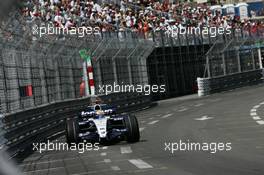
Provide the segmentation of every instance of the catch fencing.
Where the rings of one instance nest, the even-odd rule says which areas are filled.
[[[264,31],[259,31],[254,34],[249,33],[251,32],[239,31],[235,31],[232,36],[232,37],[229,41],[224,37],[216,41],[207,53],[206,56],[206,62],[204,76],[203,78],[197,78],[198,88],[198,92],[199,96],[208,95],[215,92],[219,92],[236,88],[254,84],[263,83],[263,74],[264,40]]]
[[[98,35],[92,35],[81,38],[76,35],[47,35],[40,37],[32,31],[33,27],[41,25],[39,21],[36,21],[25,24],[25,19],[15,12],[1,28],[0,43],[0,101],[2,113],[11,113],[43,105],[70,99],[80,98],[81,94],[80,86],[83,81],[83,61],[78,52],[83,49],[90,50],[93,69],[93,77],[96,89],[96,94],[101,94],[98,90],[100,85],[117,83],[118,84],[130,84],[134,85],[138,84],[143,85],[148,83],[146,64],[146,58],[152,51],[154,47],[153,42],[144,39],[132,32],[127,31],[119,32],[103,32]]]
[[[213,44],[214,43],[221,38],[231,38],[233,35],[225,34],[217,34],[204,35],[201,33],[196,34],[195,32],[182,34],[178,33],[177,35],[172,36],[167,32],[163,30],[153,31],[147,34],[147,38],[155,42],[156,49],[152,53],[148,58],[148,66],[149,84],[155,84],[160,85],[165,84],[166,88],[166,93],[157,93],[153,94],[154,99],[158,100],[196,93],[197,91],[197,77],[202,77],[204,73],[206,61],[205,55]],[[209,31],[212,29],[208,28],[206,29]],[[179,27],[177,31],[180,31]]]
[[[261,69],[262,67],[262,54],[263,50],[264,32],[260,35],[253,36],[251,35],[244,35],[238,32],[229,40],[223,40],[226,38],[222,38],[216,41],[207,53],[206,56],[206,68],[205,77],[215,77],[219,76],[226,75],[248,71],[252,70]]]
[[[93,75],[88,79],[93,79],[95,84],[95,94],[99,96],[105,103],[115,106],[119,112],[135,111],[152,105],[151,97],[147,96],[142,93],[112,93],[105,96],[103,92],[99,92],[99,86],[117,84],[140,85],[148,84],[146,64],[146,59],[154,48],[154,42],[143,39],[141,36],[129,31],[107,32],[102,32],[98,35],[90,34],[92,35],[81,38],[77,35],[47,35],[40,37],[32,31],[33,27],[39,26],[39,20],[25,24],[25,20],[19,14],[15,13],[4,22],[0,29],[0,103],[1,107],[0,118],[0,148],[6,148],[8,152],[12,157],[25,155],[25,151],[32,146],[32,142],[38,142],[46,140],[64,133],[65,122],[67,118],[71,118],[87,107],[91,101],[89,97],[83,97],[81,87],[84,75],[83,66],[84,61],[81,57],[80,50],[86,50],[90,52],[92,64],[92,68],[84,67],[92,71]]]

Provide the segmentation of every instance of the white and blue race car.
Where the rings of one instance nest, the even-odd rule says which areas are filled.
[[[66,139],[68,143],[76,143],[80,142],[84,140],[87,142],[95,143],[96,142],[103,143],[107,143],[125,140],[131,143],[140,141],[140,134],[139,130],[138,121],[135,115],[127,114],[117,114],[116,109],[106,104],[96,104],[92,106],[88,106],[86,110],[82,111],[79,115],[74,118],[70,119],[66,121]]]

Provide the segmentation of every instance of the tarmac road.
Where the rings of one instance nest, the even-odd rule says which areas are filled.
[[[75,175],[98,174],[102,175],[127,174],[158,175],[264,175],[264,102],[264,87],[260,86],[253,86],[228,92],[216,94],[203,98],[199,98],[195,95],[161,101],[159,102],[158,106],[135,113],[139,120],[141,135],[141,140],[139,143],[129,144],[122,142],[115,145],[100,147],[99,151],[88,151],[82,154],[72,151],[48,151],[40,154],[36,152],[19,165],[22,171],[29,175],[40,175],[45,174],[64,175]],[[230,143],[231,150],[224,150],[220,149],[215,153],[209,151],[195,150],[184,151],[176,150],[168,150],[165,145],[174,144],[174,149],[180,141],[192,143],[206,143],[210,144],[215,143]],[[66,139],[62,137],[58,140],[62,142]]]

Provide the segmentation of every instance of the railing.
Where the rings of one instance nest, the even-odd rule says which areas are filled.
[[[56,137],[64,134],[64,126],[66,118],[71,118],[76,116],[80,112],[88,106],[90,102],[90,98],[84,98],[80,99],[67,100],[62,102],[50,104],[39,107],[32,109],[26,110],[12,114],[5,115],[3,119],[4,124],[3,126],[5,133],[4,135],[7,140],[6,147],[8,147],[8,151],[11,156],[20,158],[25,151],[32,151],[32,143],[44,142],[52,137]],[[123,93],[119,94],[111,94],[107,96],[100,96],[103,102],[117,107],[118,113],[130,111],[134,112],[143,108],[152,106],[153,104],[150,96],[146,96],[142,94],[134,93]]]
[[[206,69],[204,77],[215,77],[223,75],[227,75],[237,73],[245,72],[245,71],[261,69],[263,60],[262,61],[263,43],[264,39],[260,37],[256,38],[249,36],[243,38],[237,37],[239,38],[234,38],[225,42],[221,41],[216,41],[209,50],[206,55]]]
[[[199,78],[197,79],[198,85],[198,94],[199,96],[203,96],[210,95],[210,94],[229,90],[246,86],[254,85],[258,84],[263,83],[264,78],[262,68],[257,70],[246,71],[241,73],[236,73],[223,76],[221,76],[210,78]]]
[[[5,137],[5,133],[3,120],[4,116],[3,114],[0,114],[0,152],[5,149],[5,145],[7,141],[6,141]]]
[[[135,33],[128,30],[115,32],[102,32],[98,35],[91,35],[81,38],[75,35],[46,35],[42,37],[38,36],[32,30],[35,23],[26,24],[22,23],[24,19],[18,13],[18,17],[10,17],[10,20],[0,30],[4,33],[9,33],[0,37],[0,103],[2,107],[1,111],[4,113],[11,113],[43,105],[81,97],[80,86],[82,82],[83,74],[83,61],[78,52],[83,49],[91,51],[92,68],[96,94],[100,94],[98,86],[106,84],[110,85],[114,83],[141,84],[147,84],[148,79],[146,68],[146,59],[154,48],[154,43],[144,39]]]
[[[210,33],[209,31],[209,34],[196,33],[193,31],[193,33],[183,33],[185,34],[176,33],[173,35],[169,34],[168,29],[164,30],[152,31],[145,33],[146,39],[152,40],[155,44],[156,47],[171,46],[181,46],[196,45],[209,44],[211,45],[218,41],[225,42],[227,42],[233,39],[245,38],[249,38],[256,39],[264,38],[264,28],[259,28],[253,32],[250,27],[249,29],[243,28],[238,28],[234,29],[230,29],[230,33],[225,33],[221,34],[217,32],[214,34]],[[207,30],[210,31],[211,29],[218,30],[218,28],[207,27]],[[178,29],[175,31],[180,31],[180,27],[175,27]],[[200,32],[204,29],[200,28]]]
[[[105,103],[117,106],[119,112],[134,111],[152,105],[151,97],[136,93],[127,93],[103,95],[97,89],[98,85],[106,84],[110,85],[114,83],[143,84],[147,84],[146,58],[152,51],[154,47],[153,42],[144,39],[135,33],[129,31],[107,32],[103,32],[98,35],[92,35],[88,37],[80,38],[78,36],[62,35],[48,35],[41,37],[36,37],[32,31],[32,26],[24,23],[23,18],[15,12],[13,16],[8,19],[0,29],[5,34],[0,36],[0,95],[1,113],[4,117],[0,121],[0,147],[4,146],[12,156],[17,156],[32,146],[32,142],[39,142],[64,133],[64,123],[67,118],[73,117],[88,106],[91,98],[85,97],[81,98],[80,87],[82,81],[83,67],[83,61],[78,53],[82,49],[90,50],[93,67],[94,78],[96,87],[96,94],[102,98]]]

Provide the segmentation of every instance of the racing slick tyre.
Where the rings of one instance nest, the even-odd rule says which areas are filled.
[[[137,118],[133,115],[128,115],[124,117],[124,122],[125,126],[127,129],[127,133],[126,138],[127,136],[127,142],[131,143],[138,142],[140,139],[140,135],[138,123]]]
[[[66,121],[66,139],[68,144],[74,143],[78,143],[79,142],[79,138],[78,136],[79,132],[79,128],[78,121],[77,119],[70,119]]]

